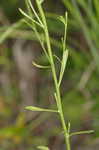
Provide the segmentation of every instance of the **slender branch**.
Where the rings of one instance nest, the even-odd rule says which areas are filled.
[[[47,46],[48,52],[50,59],[50,61],[52,72],[53,77],[56,91],[56,94],[58,102],[57,104],[59,112],[62,125],[64,130],[66,134],[65,135],[65,140],[67,148],[67,150],[70,150],[70,144],[68,132],[65,121],[63,113],[62,105],[61,100],[60,90],[58,86],[58,82],[56,73],[54,61],[52,52],[51,45],[50,41],[49,34],[48,30],[45,16],[41,5],[40,6],[40,2],[37,0],[36,1],[37,5],[41,18],[44,25],[44,30]]]

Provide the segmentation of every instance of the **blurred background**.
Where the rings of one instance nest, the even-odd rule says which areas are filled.
[[[32,60],[35,60],[41,64],[48,64],[47,60],[35,35],[27,25],[22,22],[22,16],[17,8],[22,8],[26,12],[27,12],[24,0],[0,0],[0,150],[36,150],[37,145],[47,145],[52,150],[64,150],[65,148],[64,138],[62,133],[60,121],[56,114],[50,113],[37,113],[25,110],[24,107],[30,105],[46,108],[50,108],[56,105],[53,94],[54,88],[50,70],[41,70],[32,66]],[[77,131],[94,129],[92,130],[96,131],[92,134],[79,135],[72,137],[71,141],[73,150],[99,150],[99,0],[45,0],[43,7],[46,12],[46,16],[50,34],[53,51],[53,53],[57,55],[61,58],[62,52],[61,38],[64,33],[64,26],[57,18],[58,15],[64,15],[66,10],[68,13],[68,21],[67,44],[69,51],[69,57],[63,81],[62,82],[61,91],[63,99],[62,103],[66,122],[71,122],[71,132]],[[59,72],[59,65],[56,60],[57,75]],[[34,6],[36,2],[32,0]]]

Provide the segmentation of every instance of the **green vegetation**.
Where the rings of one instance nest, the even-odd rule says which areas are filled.
[[[9,0],[9,10],[3,1],[1,2],[4,13],[3,19],[0,18],[1,23],[0,32],[0,68],[1,72],[0,81],[0,106],[1,110],[0,114],[1,118],[0,125],[1,130],[0,133],[0,140],[1,138],[0,146],[2,150],[17,149],[28,149],[40,149],[45,150],[49,149],[67,149],[67,150],[80,148],[85,149],[99,149],[94,147],[97,143],[99,135],[98,118],[98,108],[99,104],[98,100],[99,98],[98,89],[99,59],[98,50],[99,46],[98,35],[99,30],[98,27],[99,22],[98,19],[99,15],[98,6],[99,2],[96,0],[92,1],[68,0],[57,1],[57,7],[53,8],[53,1],[37,1],[32,4],[31,0],[26,0],[24,5],[24,1],[22,1],[21,6],[17,3]],[[36,69],[37,73],[32,79],[32,74],[27,70],[24,74],[24,68],[28,65],[17,62],[15,52],[20,48],[21,39],[28,42],[22,46],[23,48],[21,60],[25,60],[28,64],[28,59],[33,52],[33,56],[38,55],[32,60],[30,59],[31,64],[30,70],[35,72]],[[27,98],[31,85],[31,83],[37,88],[33,93],[37,93],[34,104],[32,105],[28,101],[29,106],[25,103],[24,98]],[[10,4],[12,9],[17,7],[17,18],[11,18],[10,10]],[[26,48],[32,43],[36,43],[37,47],[33,46],[30,48],[32,52],[28,55]],[[26,84],[30,86],[27,86],[27,92],[22,92],[21,86]],[[65,10],[68,12],[68,31],[67,28],[67,14]],[[24,109],[21,110],[22,103],[24,103]],[[18,7],[22,8],[19,13]],[[80,141],[80,137],[85,139]],[[37,145],[49,145],[47,146],[39,146]],[[65,148],[64,147],[64,140],[66,144]],[[94,134],[88,134],[93,132],[94,129]],[[76,141],[73,137],[77,137]],[[19,39],[18,44],[16,39]],[[14,13],[16,15],[16,8]],[[31,115],[27,116],[29,112]],[[21,67],[22,71],[19,71]],[[36,85],[34,81],[37,81]],[[54,81],[54,87],[52,86]],[[26,52],[26,57],[24,58]],[[18,46],[18,49],[15,48]],[[17,43],[16,47],[15,43]]]
[[[63,36],[62,41],[63,53],[62,60],[56,56],[60,62],[61,63],[59,79],[57,77],[56,71],[55,64],[52,51],[50,39],[47,25],[45,15],[43,11],[42,6],[41,6],[43,1],[37,0],[36,1],[37,7],[39,11],[40,17],[39,17],[34,8],[30,0],[27,0],[26,2],[29,13],[29,15],[24,12],[20,9],[19,9],[22,14],[28,19],[32,22],[30,24],[29,21],[25,20],[26,23],[30,26],[37,36],[40,43],[41,43],[42,49],[43,49],[46,56],[49,62],[51,69],[54,82],[55,88],[55,92],[54,94],[57,106],[57,110],[52,110],[40,108],[32,106],[29,106],[25,108],[32,111],[42,111],[55,112],[59,113],[60,118],[64,132],[65,139],[67,150],[70,150],[70,136],[80,134],[88,133],[92,133],[93,131],[94,130],[87,131],[83,131],[72,133],[70,133],[70,122],[67,127],[64,118],[63,110],[62,105],[62,100],[61,96],[60,87],[64,73],[66,65],[66,64],[68,57],[68,50],[66,48],[66,41],[67,23],[67,13],[65,13],[65,17],[61,16],[60,15],[59,20],[64,24],[65,28],[64,33],[64,38]],[[36,25],[40,26],[44,32],[45,39],[47,47],[47,51],[42,40],[40,37],[39,32],[37,30]],[[34,19],[32,19],[32,15],[33,17],[31,10],[32,10],[37,20],[37,21]],[[41,68],[40,65],[36,65],[36,63],[34,63],[36,67]]]

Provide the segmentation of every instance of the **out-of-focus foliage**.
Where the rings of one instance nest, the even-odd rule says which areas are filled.
[[[83,135],[72,140],[73,145],[73,149],[77,149],[79,147],[87,150],[89,145],[90,150],[95,148],[98,150],[99,145],[97,146],[99,135],[99,83],[98,79],[99,73],[99,37],[99,10],[98,8],[99,4],[99,0],[56,0],[55,3],[51,0],[45,0],[44,8],[47,12],[46,13],[47,20],[54,52],[60,57],[62,57],[59,48],[61,49],[61,37],[64,32],[63,26],[57,19],[57,15],[63,15],[66,10],[68,11],[68,24],[67,45],[70,53],[66,72],[65,70],[65,74],[62,87],[63,105],[65,117],[67,121],[71,122],[72,127],[73,131],[84,129],[94,129],[95,131],[94,135],[87,136]],[[37,41],[35,35],[27,27],[25,23],[18,24],[22,16],[19,14],[18,8],[20,7],[25,9],[24,1],[12,0],[4,1],[6,0],[0,0],[0,41],[4,37],[0,46],[0,119],[0,149],[5,150],[14,149],[21,150],[29,149],[28,150],[34,149],[35,150],[37,145],[49,145],[51,150],[64,148],[62,136],[60,132],[60,123],[56,121],[57,119],[57,115],[55,116],[47,114],[36,114],[28,120],[26,118],[27,111],[21,110],[21,105],[22,101],[24,102],[20,88],[20,81],[27,76],[30,72],[25,75],[19,73],[18,67],[13,54],[13,49],[16,39],[32,40]],[[50,74],[49,70],[43,72],[37,70],[37,74],[38,74],[34,80],[38,80],[36,84],[37,88],[36,105],[48,107],[50,105],[54,105],[54,99],[52,94],[53,88],[53,83]],[[39,49],[36,53],[36,56],[42,64],[48,64],[47,60]],[[58,65],[56,57],[56,61],[57,73],[58,75]],[[28,42],[33,43],[28,40],[23,48],[27,45]],[[22,57],[25,54],[23,49]],[[86,147],[82,148],[85,143]],[[42,39],[44,37],[41,32]],[[15,24],[10,24],[13,22]],[[28,90],[27,93],[28,96]]]
[[[24,1],[22,0],[23,1],[17,0],[8,0],[7,2],[2,0],[0,1],[0,5],[4,12],[7,18],[8,20],[9,18],[9,21],[13,22],[14,20],[14,22],[20,18],[20,13],[18,11],[18,7],[24,7],[25,5],[24,6]]]

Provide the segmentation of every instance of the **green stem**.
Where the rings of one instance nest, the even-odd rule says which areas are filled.
[[[52,52],[51,45],[50,41],[49,34],[48,30],[45,16],[41,5],[39,1],[40,0],[36,0],[37,5],[41,18],[44,25],[44,30],[47,46],[48,52],[50,60],[50,61],[52,72],[53,77],[56,91],[57,100],[58,100],[57,104],[60,117],[62,125],[65,135],[65,140],[67,148],[67,150],[70,150],[71,149],[70,146],[69,134],[67,129],[63,113],[62,105],[61,100],[60,90],[58,86],[58,82],[56,73],[54,61]]]

